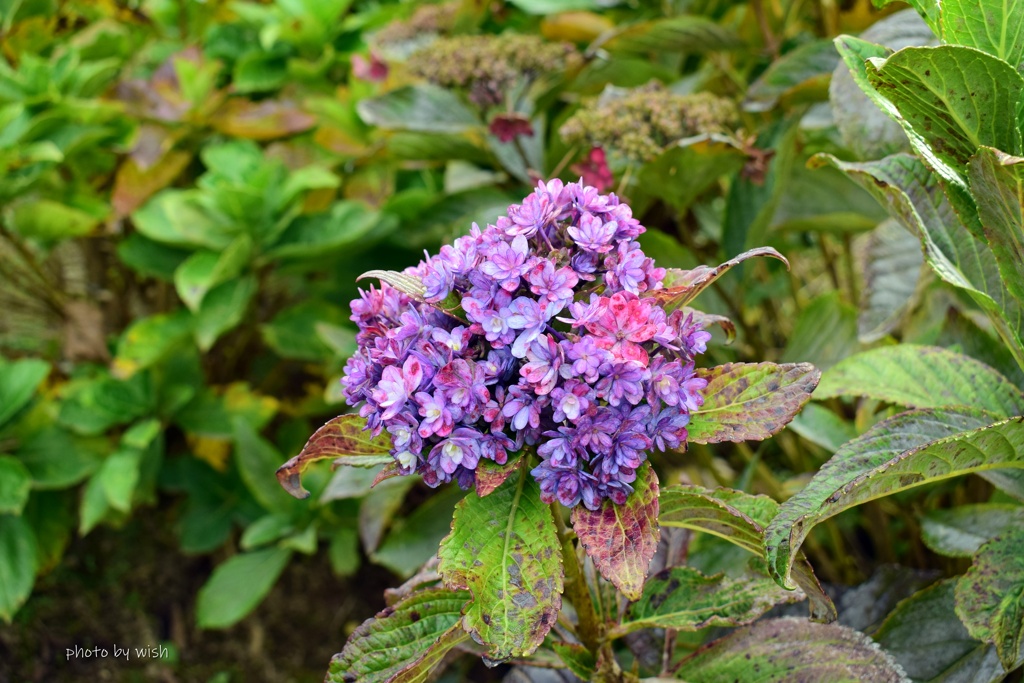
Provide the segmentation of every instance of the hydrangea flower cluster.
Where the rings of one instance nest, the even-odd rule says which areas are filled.
[[[645,230],[614,194],[604,195],[588,185],[550,180],[484,230],[477,227],[404,273],[422,280],[425,292],[411,295],[385,283],[362,292],[352,305],[359,350],[348,362],[342,382],[348,403],[359,408],[371,431],[391,434],[394,459],[403,475],[418,471],[431,487],[453,480],[466,489],[473,483],[478,464],[485,458],[499,465],[525,446],[534,447],[542,462],[532,470],[546,501],[597,509],[606,498],[623,504],[649,449],[676,449],[685,445],[690,414],[702,404],[706,380],[695,376],[695,356],[705,351],[710,334],[680,309],[669,314],[648,293],[660,289],[666,272],[645,255],[636,239]]]

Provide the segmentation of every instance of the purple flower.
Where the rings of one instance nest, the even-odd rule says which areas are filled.
[[[571,371],[577,377],[581,377],[592,384],[597,381],[599,368],[612,360],[612,354],[608,351],[599,347],[594,337],[586,336],[574,343],[569,342],[566,354],[571,363]],[[571,376],[567,369],[568,365],[563,367],[562,375],[568,379]]]
[[[593,401],[593,389],[587,384],[575,379],[570,379],[561,387],[557,387],[551,391],[552,404],[555,412],[553,416],[554,422],[561,422],[568,418],[571,422],[577,420],[582,413],[586,412]]]
[[[524,430],[527,426],[537,429],[540,425],[541,410],[547,403],[546,399],[533,393],[530,389],[520,384],[510,387],[508,396],[501,413],[510,420],[513,430]]]
[[[451,408],[442,390],[435,390],[434,395],[424,392],[416,393],[415,399],[419,406],[419,413],[424,419],[419,426],[419,433],[421,437],[426,438],[435,435],[443,437],[451,433],[454,427],[454,420]]]
[[[506,291],[513,292],[519,286],[520,278],[527,268],[526,263],[529,250],[526,238],[520,234],[513,239],[511,244],[500,242],[489,255],[489,259],[480,265],[481,272],[497,281]]]
[[[411,394],[418,388],[423,377],[422,366],[418,359],[411,357],[405,361],[401,371],[392,366],[383,370],[382,378],[372,393],[373,398],[377,405],[385,409],[380,418],[387,420],[395,416],[405,405]]]
[[[457,468],[461,466],[469,470],[475,469],[479,461],[481,454],[479,444],[483,436],[479,431],[467,428],[459,428],[454,431],[449,438],[437,443],[431,450],[428,460],[438,468],[450,475],[455,473]]]
[[[461,359],[455,359],[440,369],[434,379],[434,386],[443,390],[450,405],[460,408],[460,418],[463,411],[468,420],[475,421],[490,397],[489,393],[485,385],[485,377],[484,368],[472,362]]]
[[[424,296],[427,301],[438,302],[446,298],[452,291],[455,285],[455,275],[449,263],[440,256],[430,261],[427,271],[423,278],[423,283],[426,289]]]
[[[690,415],[674,407],[669,407],[664,409],[654,418],[649,422],[647,435],[652,439],[654,445],[659,451],[676,450],[687,440],[687,432],[686,428],[690,419]]]
[[[596,386],[597,396],[606,399],[610,405],[617,406],[624,400],[633,405],[637,405],[643,397],[644,392],[643,383],[649,373],[639,362],[632,361],[604,363],[599,370],[601,377]]]
[[[556,269],[551,260],[542,258],[527,274],[527,280],[530,284],[530,291],[539,296],[546,302],[555,302],[561,307],[571,302],[574,296],[573,289],[579,281],[579,278],[571,268],[565,267]]]
[[[558,380],[560,366],[563,362],[563,351],[555,340],[550,335],[544,334],[534,341],[527,350],[526,357],[529,362],[520,368],[520,375],[533,385],[538,395],[544,395],[550,393]]]
[[[587,251],[599,253],[608,253],[613,247],[612,240],[616,233],[618,226],[614,220],[606,222],[598,216],[585,212],[580,217],[578,226],[574,225],[568,228],[568,233],[579,247]]]
[[[557,312],[555,303],[543,306],[536,301],[526,297],[519,297],[512,302],[509,307],[510,315],[506,321],[508,326],[515,330],[521,330],[512,346],[512,355],[518,358],[525,358],[528,347],[541,333],[547,325],[548,320]]]

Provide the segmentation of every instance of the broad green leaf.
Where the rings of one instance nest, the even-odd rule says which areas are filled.
[[[198,348],[206,353],[221,336],[241,323],[249,312],[249,305],[252,299],[256,295],[258,286],[256,276],[248,275],[222,284],[213,288],[203,299],[199,308],[193,315],[193,332]]]
[[[175,271],[190,254],[188,250],[161,243],[151,239],[137,232],[134,232],[118,242],[116,251],[119,258],[124,264],[141,275],[155,278],[171,283]]]
[[[575,10],[588,10],[599,9],[608,4],[599,0],[509,0],[510,4],[529,14],[542,15],[553,14]]]
[[[266,256],[270,258],[308,258],[317,257],[357,244],[377,227],[382,219],[380,214],[355,201],[339,201],[334,204],[329,212],[297,217],[281,235]]]
[[[943,0],[939,4],[940,34],[944,43],[970,46],[1000,58],[1016,69],[1021,67],[1024,60],[1024,2],[1018,0],[971,2],[967,0]]]
[[[844,301],[841,292],[834,290],[815,297],[799,314],[789,340],[780,360],[784,362],[799,362],[810,363],[823,372],[828,370],[840,361],[861,349],[857,337],[856,309]]]
[[[279,540],[283,537],[295,532],[295,522],[290,515],[283,513],[270,513],[258,519],[248,526],[243,533],[239,543],[240,548],[245,552]]]
[[[688,428],[690,441],[701,443],[719,443],[725,441],[763,440],[780,431],[809,399],[820,377],[820,372],[809,363],[777,364],[764,362],[757,364],[731,363],[707,369],[698,369],[697,375],[708,380],[702,407],[692,414]]]
[[[765,528],[778,512],[780,504],[765,496],[757,496],[729,489],[708,490],[695,485],[679,485],[661,490],[659,523],[663,527],[680,527],[709,533],[724,539],[752,553],[759,558],[764,559]],[[795,568],[794,579],[810,600],[811,614],[817,621],[831,621],[836,619],[836,609],[817,581],[809,564],[802,560]]]
[[[21,235],[46,241],[55,241],[88,235],[101,223],[103,216],[97,217],[81,209],[48,199],[38,199],[28,202],[20,202],[12,208],[10,218],[11,227]]]
[[[310,493],[301,487],[300,474],[313,462],[324,459],[339,459],[341,464],[369,467],[394,462],[391,453],[392,446],[390,435],[383,431],[377,436],[366,430],[366,420],[356,414],[347,414],[333,418],[312,435],[300,453],[289,460],[278,468],[276,475],[282,487],[296,498],[306,498]]]
[[[658,477],[649,463],[645,463],[638,469],[632,492],[623,506],[606,499],[598,510],[592,511],[580,504],[572,510],[572,525],[583,548],[603,577],[610,581],[630,600],[640,599],[650,563],[657,549],[660,536],[658,521]]]
[[[131,509],[132,499],[140,476],[141,451],[131,448],[121,448],[106,459],[95,476],[99,481],[104,493],[107,503],[111,508],[120,512],[127,512]]]
[[[191,337],[192,329],[192,320],[187,310],[181,309],[171,314],[159,314],[140,319],[132,323],[122,335],[117,346],[117,353],[113,363],[114,373],[121,378],[129,378],[138,372],[157,363]]]
[[[915,293],[924,263],[919,237],[905,229],[895,219],[888,219],[875,228],[869,238],[863,278],[863,284],[858,321],[858,338],[863,343],[871,343],[880,340],[894,330],[916,301]]]
[[[954,611],[954,590],[956,578],[940,582],[917,593],[898,604],[874,635],[875,640],[892,655],[914,681],[941,681],[945,683],[995,683],[1006,677],[993,646],[972,639]]]
[[[830,40],[821,39],[800,45],[773,62],[748,88],[743,105],[745,110],[758,112],[771,109],[782,99],[797,99],[798,91],[810,91],[812,97],[816,90],[823,90],[839,60],[835,47]]]
[[[2,426],[28,404],[37,388],[50,372],[49,364],[42,360],[36,359],[26,359],[14,361],[7,361],[0,357],[0,426]]]
[[[976,410],[963,408],[914,411],[901,414],[877,424],[860,438],[846,445],[827,462],[802,491],[785,502],[766,532],[765,545],[770,570],[777,580],[789,586],[793,554],[815,525],[843,511],[869,501],[918,486],[970,473],[1009,467],[1024,468],[1024,424],[1015,419],[984,425],[991,417]]]
[[[972,566],[958,581],[955,592],[957,614],[973,638],[995,645],[1000,660],[1007,671],[1012,671],[1024,662],[1024,551],[1024,528],[1017,526],[985,543],[976,554]]]
[[[939,184],[939,179],[919,160],[911,155],[899,154],[882,160],[862,163],[845,163],[827,155],[815,157],[815,163],[829,163],[847,173],[878,199],[897,220],[921,238],[929,265],[946,282],[966,290],[986,312],[1020,365],[1024,367],[1024,308],[1011,297],[1000,277],[996,261],[986,242],[976,237],[958,218]]]
[[[704,134],[675,142],[654,159],[642,166],[638,173],[638,186],[644,191],[662,200],[677,211],[685,211],[700,194],[723,177],[730,176],[742,168],[747,157],[741,146],[732,138],[718,134]]]
[[[666,275],[666,288],[653,291],[650,296],[659,301],[667,312],[682,308],[694,300],[697,296],[734,267],[747,260],[761,256],[771,257],[783,262],[789,269],[789,262],[772,247],[759,247],[745,252],[717,266],[712,267],[701,265],[689,270],[670,270]]]
[[[387,130],[400,130],[443,133],[457,133],[482,125],[478,117],[460,101],[454,93],[434,85],[422,84],[414,86],[407,86],[376,97],[362,100],[356,105],[359,115],[365,123]]]
[[[174,276],[175,287],[182,300],[193,312],[198,311],[206,294],[215,287],[239,275],[248,263],[252,252],[252,242],[248,236],[243,235],[235,239],[225,250],[217,251],[201,250],[195,252],[176,269]]]
[[[430,588],[413,594],[367,620],[352,633],[343,650],[332,658],[326,680],[330,683],[390,683],[394,681],[423,680],[433,667],[450,649],[469,636],[460,625],[462,608],[472,596],[468,592]]]
[[[36,539],[37,551],[37,569],[40,574],[45,574],[57,567],[71,538],[75,525],[74,500],[63,492],[35,492],[23,512],[22,517],[30,526]]]
[[[419,477],[399,476],[379,482],[360,500],[358,518],[358,533],[364,549],[369,554],[375,553],[378,549],[385,532],[406,500],[410,488],[418,481]],[[361,468],[346,467],[341,469],[357,472],[365,471]]]
[[[267,595],[287,565],[293,551],[278,546],[265,549],[237,554],[217,566],[210,578],[199,591],[196,607],[196,617],[199,628],[229,628],[250,613]]]
[[[738,579],[727,578],[722,575],[708,577],[689,567],[673,567],[651,577],[644,586],[642,596],[630,606],[621,624],[611,629],[609,637],[614,638],[647,628],[667,628],[685,631],[696,631],[711,626],[737,626],[749,624],[776,605],[804,600],[803,593],[784,590],[766,576],[749,575]]]
[[[1016,299],[1019,304],[1024,304],[1024,158],[1011,156],[992,148],[982,147],[970,161],[968,172],[971,192],[977,204],[979,216],[1006,288]],[[1024,14],[1024,1],[1017,3]]]
[[[846,442],[857,436],[857,431],[853,423],[844,419],[832,411],[817,403],[810,403],[804,407],[789,425],[789,429],[811,442],[823,447],[831,453],[836,451]]]
[[[660,54],[676,52],[689,53],[701,53],[739,48],[743,43],[736,34],[708,18],[689,15],[682,15],[674,17],[652,20],[631,25],[621,30],[601,46],[615,53],[653,53]]]
[[[538,648],[556,621],[561,604],[563,577],[561,551],[550,509],[540,499],[540,488],[524,466],[518,476],[512,478],[484,499],[471,492],[457,505],[451,533],[441,542],[439,572],[447,587],[454,590],[470,590],[474,599],[464,609],[463,627],[486,648],[485,657],[492,662],[529,655]]]
[[[10,456],[0,455],[0,515],[9,514],[20,515],[28,500],[32,484],[32,477],[30,472],[20,460]]]
[[[242,478],[249,490],[260,504],[268,511],[290,510],[294,501],[275,483],[274,474],[282,459],[277,449],[270,443],[259,435],[249,422],[237,416],[232,419],[234,431],[236,461]]]
[[[14,615],[30,595],[36,577],[37,565],[36,539],[27,521],[20,517],[10,515],[0,514],[0,619],[10,624]]]
[[[983,503],[930,511],[921,518],[921,533],[923,542],[934,552],[951,557],[972,557],[984,543],[1015,528],[1024,528],[1024,507],[1014,505]]]
[[[335,530],[331,536],[328,548],[328,556],[332,570],[338,577],[346,577],[355,574],[360,564],[360,558],[358,546],[359,540],[357,534],[353,529],[343,527]]]
[[[765,620],[739,629],[707,645],[681,662],[676,674],[679,679],[704,683],[733,683],[737,681],[768,683],[799,681],[827,681],[831,683],[904,683],[907,677],[897,663],[862,633],[837,624],[820,624],[790,617]]]
[[[112,509],[104,489],[102,478],[98,471],[87,483],[82,494],[79,509],[79,525],[78,532],[80,536],[85,536],[111,513]]]
[[[282,310],[268,323],[260,327],[261,334],[265,343],[281,357],[319,362],[331,361],[335,357],[332,349],[317,335],[317,325],[322,323],[343,324],[347,316],[340,308],[319,300],[308,300],[296,304]]]
[[[218,250],[226,248],[234,238],[230,227],[222,222],[221,217],[212,214],[202,201],[204,195],[199,189],[187,190],[166,190],[158,194],[141,208],[132,214],[133,223],[141,234],[157,242],[177,246]]]
[[[816,398],[822,399],[840,396],[862,396],[914,408],[974,407],[1003,417],[1024,414],[1024,393],[992,369],[968,356],[936,347],[902,344],[868,350],[844,360],[824,374],[816,392]]]
[[[481,459],[475,471],[475,489],[480,497],[487,496],[495,490],[517,471],[521,455],[517,454],[509,457],[504,465],[499,465],[488,459]]]
[[[403,578],[410,578],[428,561],[437,557],[440,542],[451,532],[453,515],[456,504],[467,496],[456,486],[450,486],[442,490],[434,492],[425,502],[417,507],[408,517],[395,520],[385,539],[371,556],[376,564],[386,567]]]
[[[1016,106],[1024,89],[1024,78],[1005,62],[973,48],[956,45],[945,45],[937,47],[912,47],[901,50],[884,60],[869,59],[867,69],[869,82],[891,102],[919,139],[927,145],[935,156],[961,174],[979,146],[986,145],[1012,153],[1020,153],[1020,137],[1014,126],[1007,123],[1016,120]]]
[[[593,679],[597,663],[595,655],[585,647],[579,644],[557,641],[550,645],[562,661],[573,674],[584,681],[588,681]]]

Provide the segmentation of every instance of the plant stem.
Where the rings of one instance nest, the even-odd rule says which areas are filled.
[[[561,506],[557,503],[551,503],[551,510],[562,551],[565,576],[565,593],[576,610],[578,621],[577,633],[583,645],[596,655],[601,639],[601,627],[589,589],[584,579],[575,547],[563,520]]]

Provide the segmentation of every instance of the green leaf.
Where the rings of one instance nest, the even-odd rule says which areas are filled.
[[[975,407],[1003,417],[1024,414],[1024,394],[1011,383],[992,369],[968,356],[936,347],[902,344],[868,350],[842,361],[823,375],[815,397],[821,399],[842,396],[861,396],[915,408],[944,408],[960,406]]]
[[[268,323],[260,327],[262,338],[271,349],[284,358],[314,361],[330,361],[334,356],[332,349],[322,341],[317,333],[317,324],[324,323],[343,324],[347,317],[340,308],[318,300],[300,302],[282,310]]]
[[[993,646],[979,642],[971,637],[954,611],[954,589],[957,579],[949,579],[922,590],[898,604],[874,635],[875,640],[896,659],[910,677],[916,681],[941,681],[945,683],[995,683],[1006,677]]]
[[[711,643],[681,662],[676,674],[678,678],[705,683],[732,683],[736,681],[757,681],[761,683],[772,683],[790,681],[827,681],[831,683],[860,683],[867,680],[876,683],[903,683],[907,678],[892,658],[859,632],[836,624],[819,624],[792,617],[766,620],[739,629]]]
[[[164,190],[132,214],[132,221],[141,234],[157,242],[177,246],[218,250],[224,249],[235,239],[230,228],[226,225],[203,204],[204,195],[201,190]]]
[[[292,555],[292,550],[278,547],[237,554],[217,566],[210,578],[199,591],[196,608],[197,622],[200,628],[226,628],[232,626],[251,612],[267,595],[285,568]]]
[[[172,314],[159,314],[136,320],[123,333],[117,345],[117,353],[113,363],[114,373],[121,378],[129,378],[141,370],[153,366],[191,337],[192,329],[192,319],[187,310],[181,309]]]
[[[329,212],[300,216],[284,231],[265,256],[273,259],[318,257],[359,243],[379,225],[382,219],[381,214],[371,210],[361,203],[354,201],[340,201],[333,204]]]
[[[803,362],[812,364],[821,371],[826,371],[843,359],[857,352],[860,348],[856,332],[856,309],[844,301],[840,292],[835,290],[817,296],[800,312],[787,345],[780,359],[785,362]]]
[[[386,567],[403,578],[409,578],[427,562],[437,556],[440,542],[451,532],[453,515],[456,504],[466,496],[458,487],[451,486],[433,494],[406,518],[395,520],[389,533],[378,549],[370,554],[376,564]]]
[[[357,534],[353,529],[343,527],[335,530],[331,535],[328,550],[328,555],[332,570],[338,577],[346,577],[355,574],[360,565],[360,557],[358,545],[359,541]]]
[[[32,484],[31,474],[24,464],[14,457],[4,455],[0,455],[0,515],[7,514],[20,515],[28,500]]]
[[[434,85],[423,84],[396,89],[380,96],[361,100],[357,105],[358,114],[365,123],[387,130],[400,130],[445,133],[458,133],[483,124],[479,119],[454,93]]]
[[[750,575],[735,580],[721,575],[709,577],[690,567],[673,567],[651,577],[644,586],[642,595],[629,609],[621,624],[610,631],[609,637],[614,638],[647,628],[667,628],[685,631],[696,631],[711,626],[738,626],[750,623],[778,604],[804,600],[803,593],[784,590],[768,577]]]
[[[1024,4],[1019,0],[971,2],[966,0],[943,0],[939,5],[941,35],[943,43],[965,45],[976,48],[1001,59],[1016,69],[1022,66],[1024,59]]]
[[[37,565],[36,539],[27,521],[20,517],[0,514],[0,618],[9,624],[14,615],[30,595],[36,577]]]
[[[672,18],[658,19],[634,24],[623,29],[601,46],[607,50],[618,53],[654,53],[658,54],[678,52],[687,53],[701,53],[740,48],[743,44],[737,35],[710,19],[698,16],[681,15]]]
[[[592,511],[580,504],[572,510],[572,525],[582,546],[602,576],[612,582],[629,600],[638,600],[643,591],[649,565],[657,549],[660,536],[658,521],[658,477],[649,463],[644,463],[637,471],[634,489],[624,504],[618,505],[606,499],[598,510]]]
[[[596,0],[509,0],[510,4],[529,14],[540,15],[545,15],[576,10],[592,10],[602,8],[606,3]]]
[[[140,476],[141,451],[131,448],[122,448],[111,455],[105,460],[95,476],[101,486],[108,505],[113,509],[122,512],[127,512],[131,509],[132,499]]]
[[[360,501],[358,519],[358,533],[366,553],[373,554],[378,550],[384,533],[406,500],[409,490],[417,481],[418,477],[409,477],[401,476],[381,481]],[[363,471],[359,468],[343,468],[352,471]],[[438,543],[441,538],[437,538],[434,547]]]
[[[217,286],[205,296],[199,309],[193,316],[193,332],[198,348],[204,352],[209,351],[220,337],[241,323],[249,311],[249,305],[252,299],[256,295],[258,286],[256,276],[248,275]]]
[[[846,442],[856,437],[857,433],[855,426],[832,411],[817,403],[810,403],[797,415],[789,425],[789,429],[805,439],[822,447],[830,452],[834,452]]]
[[[822,90],[840,59],[831,40],[821,39],[800,45],[773,62],[748,88],[743,105],[745,110],[759,112],[771,109],[783,98],[792,97],[801,89],[813,89],[818,82]]]
[[[17,413],[28,404],[37,388],[49,373],[50,368],[48,363],[38,359],[26,359],[9,362],[0,357],[0,426],[4,425]]]
[[[236,415],[232,420],[234,430],[235,450],[239,471],[247,487],[259,503],[268,511],[290,510],[294,501],[275,483],[274,474],[280,465],[282,458],[274,446],[258,434],[248,421]]]
[[[475,471],[475,489],[480,497],[487,496],[500,486],[513,474],[517,471],[521,455],[517,454],[509,457],[504,465],[499,465],[490,459],[481,459]]]
[[[232,77],[234,87],[240,93],[256,93],[274,90],[284,85],[287,79],[287,60],[286,55],[283,51],[263,52],[257,49],[251,49],[241,56],[235,65]]]
[[[937,47],[911,47],[898,51],[883,62],[870,60],[867,69],[869,82],[892,103],[920,141],[924,143],[936,158],[962,174],[978,147],[985,145],[1013,153],[1020,152],[1019,132],[1007,122],[1016,121],[1016,106],[1024,89],[1024,78],[1005,62],[973,48],[956,45],[945,45]]]
[[[295,530],[294,521],[290,515],[283,513],[270,513],[258,519],[248,526],[243,533],[239,543],[240,548],[245,552],[276,541],[287,535],[292,534]]]
[[[679,485],[661,490],[659,521],[662,527],[680,527],[709,533],[726,540],[752,553],[759,558],[764,559],[765,528],[778,512],[780,504],[765,496],[755,496],[744,492],[720,488],[713,491],[692,485]],[[796,565],[795,581],[810,600],[812,617],[821,621],[833,621],[836,617],[836,609],[817,581],[809,564],[805,560]]]
[[[1001,279],[995,258],[985,241],[981,240],[963,225],[940,186],[938,177],[927,169],[921,161],[911,155],[899,154],[877,161],[856,164],[843,162],[827,155],[815,157],[814,163],[829,163],[845,172],[873,194],[886,207],[890,214],[922,239],[928,264],[946,282],[966,290],[990,317],[997,331],[1014,354],[1019,364],[1024,366],[1024,308],[1009,295]]]
[[[196,251],[177,268],[174,275],[175,287],[182,300],[193,312],[198,311],[205,295],[213,288],[239,275],[248,263],[252,252],[252,242],[248,236],[244,235],[237,238],[225,249],[217,252],[205,250]]]
[[[276,476],[281,486],[294,497],[303,499],[311,495],[301,486],[300,477],[305,468],[315,461],[332,458],[339,459],[341,464],[369,467],[393,462],[391,436],[383,431],[376,438],[366,428],[366,420],[356,414],[345,414],[332,419],[315,432],[298,455],[290,459],[276,470]]]
[[[596,656],[585,647],[579,644],[556,641],[551,644],[552,648],[570,671],[579,678],[585,681],[589,681],[593,679],[597,663]]]
[[[924,262],[919,238],[913,233],[905,229],[894,219],[888,219],[876,227],[869,237],[863,279],[863,287],[857,324],[859,341],[866,344],[880,340],[894,330],[916,302],[915,294]]]
[[[701,443],[735,442],[766,439],[781,430],[809,399],[820,377],[820,372],[808,363],[785,364],[765,363],[756,364],[730,363],[707,369],[698,369],[697,375],[709,380],[704,392],[704,405],[692,415],[688,428],[690,441]]]
[[[921,518],[921,536],[926,546],[936,553],[952,557],[972,557],[983,544],[994,537],[1024,526],[1024,507],[1012,505],[984,503],[930,511]]]
[[[909,411],[879,423],[858,439],[846,445],[827,462],[802,491],[785,502],[766,532],[765,545],[770,570],[777,580],[789,586],[792,556],[815,525],[843,511],[863,503],[921,485],[969,473],[1008,467],[1024,468],[1024,425],[1015,419],[985,425],[991,416],[973,408]]]
[[[148,277],[152,277],[169,282],[173,280],[174,273],[189,255],[189,251],[157,242],[134,231],[133,233],[118,241],[116,252],[121,261],[130,268],[141,275]]]
[[[446,653],[469,636],[460,626],[462,606],[471,598],[470,593],[431,588],[412,594],[363,623],[350,636],[343,650],[332,658],[327,677],[328,683],[387,683],[423,680]]]
[[[529,655],[539,647],[557,619],[563,586],[561,549],[549,507],[541,502],[539,486],[524,466],[519,476],[511,479],[484,499],[471,492],[457,505],[451,533],[441,542],[439,572],[448,588],[470,590],[474,599],[466,605],[463,627],[486,648],[485,658],[495,662]]]
[[[55,241],[88,235],[100,224],[102,217],[98,217],[77,208],[50,199],[38,199],[28,202],[20,202],[13,207],[10,218],[11,227],[21,235],[46,241]]]
[[[995,645],[1000,660],[1007,671],[1012,671],[1024,662],[1024,551],[1024,529],[1018,526],[983,544],[975,556],[973,566],[958,580],[955,592],[957,614],[973,638]]]
[[[684,212],[702,192],[725,176],[729,176],[741,169],[747,157],[741,146],[732,138],[717,134],[705,134],[680,140],[672,144],[654,159],[641,167],[638,174],[638,184],[643,190],[660,199],[679,212]]]
[[[734,267],[745,261],[755,257],[766,256],[782,261],[789,269],[789,262],[772,247],[759,247],[745,252],[717,266],[712,267],[701,265],[689,270],[670,270],[666,275],[666,288],[653,291],[650,295],[661,303],[664,309],[668,312],[682,308],[694,300],[697,296]]]
[[[980,219],[999,269],[1005,287],[1016,299],[1019,304],[1024,304],[1024,158],[1011,156],[992,148],[982,147],[970,161],[968,173],[972,194],[977,204]],[[1019,5],[1024,12],[1024,1]]]

